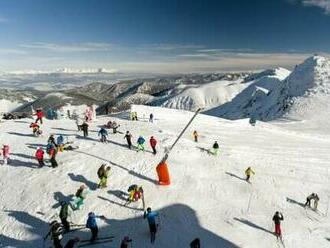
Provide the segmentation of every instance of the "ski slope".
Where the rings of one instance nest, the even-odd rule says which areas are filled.
[[[55,218],[59,211],[59,200],[69,200],[81,184],[86,184],[91,190],[82,209],[74,212],[70,221],[84,225],[89,211],[105,215],[106,221],[98,220],[99,228],[99,236],[115,236],[114,242],[92,247],[119,247],[121,239],[126,235],[131,236],[135,248],[146,248],[150,247],[173,248],[189,247],[189,243],[196,237],[200,237],[203,248],[228,248],[283,247],[272,234],[273,228],[272,217],[275,211],[281,211],[285,217],[282,225],[285,248],[330,247],[330,219],[328,214],[330,181],[329,176],[330,140],[328,135],[307,134],[300,130],[286,129],[285,125],[258,122],[255,127],[251,127],[246,119],[231,121],[200,114],[171,153],[168,162],[172,182],[171,186],[158,186],[155,167],[163,156],[163,150],[171,144],[194,113],[157,107],[133,106],[133,110],[138,112],[140,120],[136,122],[129,121],[125,114],[109,117],[100,117],[92,125],[89,139],[84,139],[77,133],[74,121],[68,120],[46,121],[43,126],[44,136],[39,138],[33,137],[28,127],[31,119],[0,122],[0,144],[10,144],[12,153],[10,165],[0,166],[0,200],[0,247],[43,247],[42,237],[48,232],[48,223]],[[49,134],[62,134],[79,146],[79,150],[61,153],[57,156],[59,167],[55,169],[46,167],[39,169],[33,157],[37,146],[45,145]],[[126,149],[124,134],[110,134],[110,142],[106,144],[99,143],[97,135],[98,126],[106,123],[109,119],[117,121],[120,125],[119,132],[131,131],[134,141],[142,134],[148,141],[152,134],[159,142],[157,156],[152,155],[149,146],[144,154]],[[147,205],[160,212],[160,227],[154,246],[149,243],[149,232],[147,222],[142,217],[141,202],[124,207],[121,191],[126,191],[130,184],[143,184]],[[113,167],[107,189],[95,190],[98,180],[96,172],[100,165],[105,162]],[[319,213],[304,209],[302,205],[307,195],[315,191],[320,196]],[[250,165],[256,173],[250,185],[244,181],[244,170]],[[65,235],[65,240],[77,236],[85,239],[91,235],[86,229]],[[220,153],[217,157],[208,154],[205,150],[209,149],[216,140],[220,143]],[[192,133],[194,129],[200,133],[199,143],[193,142]],[[152,111],[155,115],[155,123],[149,123],[147,119]],[[45,247],[50,247],[49,241]]]

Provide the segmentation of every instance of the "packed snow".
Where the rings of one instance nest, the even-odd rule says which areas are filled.
[[[169,156],[168,163],[171,179],[171,186],[157,186],[156,166],[164,155],[164,150],[171,145],[193,114],[187,111],[166,109],[158,107],[133,106],[132,110],[138,113],[139,121],[131,121],[125,113],[114,116],[100,116],[91,126],[89,138],[85,139],[77,132],[75,122],[67,119],[50,121],[46,120],[42,127],[44,135],[38,138],[33,136],[28,126],[32,120],[28,119],[0,122],[0,144],[9,144],[11,148],[11,158],[8,165],[0,166],[1,182],[0,247],[43,247],[43,237],[48,231],[48,222],[58,218],[60,200],[70,200],[80,185],[85,184],[91,189],[82,209],[75,211],[71,217],[72,223],[85,224],[89,211],[106,217],[105,221],[99,220],[99,236],[115,235],[113,242],[92,247],[118,247],[122,238],[127,235],[133,239],[133,246],[140,248],[156,247],[173,248],[189,247],[189,243],[195,238],[199,236],[203,248],[242,247],[246,248],[265,247],[283,247],[274,235],[272,217],[275,211],[281,211],[285,217],[282,226],[285,248],[329,247],[330,218],[328,214],[330,191],[329,163],[330,157],[329,149],[330,143],[329,136],[308,134],[301,130],[286,129],[287,125],[259,122],[254,127],[249,125],[247,119],[231,121],[201,114],[197,117]],[[63,135],[80,148],[75,151],[66,151],[58,154],[59,167],[53,169],[48,167],[38,168],[34,156],[37,146],[44,147],[50,134]],[[144,186],[146,205],[160,213],[160,226],[154,246],[150,244],[148,225],[143,218],[142,203],[138,202],[123,207],[125,200],[122,195],[132,183]],[[135,141],[141,134],[148,140],[152,134],[159,142],[157,155],[152,155],[148,144],[146,153],[138,153],[127,149],[123,135],[129,129]],[[110,119],[120,123],[119,134],[109,134],[109,144],[100,143],[96,133],[100,127]],[[108,163],[112,168],[107,189],[95,189],[98,181],[96,172],[102,163]],[[314,191],[320,196],[319,212],[302,207],[307,196]],[[91,236],[86,229],[64,235],[64,241],[76,236],[87,239]],[[249,185],[245,180],[244,170],[250,166],[256,172]],[[217,157],[208,152],[215,140],[220,143],[220,152]],[[199,142],[195,143],[192,136],[194,129],[200,133]],[[147,122],[150,113],[154,113],[155,123]],[[46,248],[51,246],[48,240]],[[318,129],[324,128],[320,123]]]

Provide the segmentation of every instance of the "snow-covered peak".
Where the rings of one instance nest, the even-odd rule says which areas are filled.
[[[262,71],[258,73],[255,73],[245,78],[244,81],[247,82],[253,81],[261,79],[265,77],[271,77],[276,78],[280,80],[284,80],[286,78],[290,75],[291,71],[281,67],[277,67],[275,68],[269,69]]]

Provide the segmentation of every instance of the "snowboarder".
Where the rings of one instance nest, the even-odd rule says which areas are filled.
[[[154,117],[152,113],[149,115],[149,122],[153,123]]]
[[[62,248],[61,241],[63,237],[63,229],[60,223],[57,223],[59,222],[55,220],[50,223],[50,230],[44,238],[45,241],[50,234],[51,238],[53,241],[54,248]]]
[[[137,148],[138,153],[139,151],[143,151],[146,149],[144,147],[145,139],[141,136],[140,135],[137,141],[137,145],[138,143]]]
[[[98,136],[101,136],[101,141],[102,143],[106,143],[107,141],[108,133],[106,129],[105,128],[101,128],[98,133]]]
[[[80,239],[79,237],[75,237],[75,238],[69,240],[66,244],[64,248],[74,248],[76,244],[78,244],[80,240]]]
[[[306,199],[305,207],[311,207],[311,201],[314,200],[314,209],[316,210],[318,205],[319,197],[316,193],[313,193],[309,195]]]
[[[35,155],[35,156],[38,162],[39,166],[40,167],[41,167],[45,166],[44,161],[44,152],[42,148],[40,147],[38,147],[36,152]]]
[[[75,209],[80,209],[80,207],[84,204],[84,200],[85,200],[88,193],[88,190],[86,186],[85,185],[81,185],[77,191],[75,195],[76,197],[76,199],[74,203],[74,209],[77,210]]]
[[[70,230],[70,225],[67,219],[70,215],[72,210],[70,204],[64,201],[63,201],[59,204],[61,204],[61,208],[60,211],[59,216],[65,232],[69,232]]]
[[[278,238],[282,238],[281,228],[280,224],[282,223],[280,222],[284,220],[282,213],[281,213],[277,211],[273,217],[272,220],[274,221],[275,227],[275,234],[277,237]]]
[[[63,152],[64,146],[64,137],[61,135],[60,134],[57,138],[57,151]]]
[[[107,186],[107,179],[110,173],[111,168],[110,166],[106,167],[106,164],[102,164],[100,168],[98,169],[97,174],[100,180],[99,185],[98,183],[98,188],[106,188]]]
[[[98,232],[98,227],[97,225],[96,218],[106,219],[105,218],[104,216],[96,216],[94,212],[90,212],[88,215],[88,218],[86,224],[86,228],[90,229],[92,234],[90,240],[90,242],[94,242],[97,238]]]
[[[131,149],[132,145],[132,136],[129,131],[127,131],[125,136],[123,137],[126,139],[127,143],[129,149]]]
[[[250,168],[252,167],[248,167],[245,171],[246,179],[247,182],[251,182],[249,181],[251,176],[251,175],[255,175],[255,172]]]
[[[219,150],[219,146],[216,140],[212,147],[212,153],[213,155],[217,155]]]
[[[3,145],[3,148],[1,150],[3,158],[3,164],[6,165],[8,164],[9,155],[10,155],[9,145]]]
[[[129,243],[133,242],[132,241],[132,239],[131,239],[127,236],[125,236],[122,241],[121,244],[120,248],[129,248]]]
[[[35,114],[37,117],[37,118],[35,122],[36,123],[38,123],[39,120],[42,125],[43,123],[43,119],[41,119],[45,116],[44,115],[41,109],[37,109]]]
[[[193,133],[194,141],[197,142],[198,142],[198,132],[195,130]]]
[[[155,156],[157,152],[156,149],[157,140],[152,136],[151,136],[150,140],[149,140],[151,148],[152,148],[153,152],[153,153]]]
[[[58,165],[58,164],[56,160],[56,156],[57,152],[54,146],[51,146],[49,150],[49,154],[48,152],[49,155],[52,168],[56,168]]]
[[[190,244],[190,248],[200,248],[201,247],[200,243],[200,239],[198,238],[194,239]]]
[[[83,132],[83,134],[84,138],[88,137],[88,130],[89,124],[88,126],[87,122],[83,122],[82,126],[81,124],[81,129]]]
[[[155,241],[155,237],[157,230],[156,217],[159,216],[158,212],[152,211],[150,207],[148,207],[146,212],[144,212],[144,219],[147,218],[149,226],[150,233],[151,237],[151,243],[154,243]]]

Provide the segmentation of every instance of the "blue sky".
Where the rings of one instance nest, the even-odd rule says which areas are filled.
[[[31,69],[49,70],[63,67],[82,68],[98,67],[111,68],[129,72],[186,72],[254,69],[280,65],[285,66],[292,66],[313,53],[330,53],[330,0],[176,0],[7,0],[0,0],[0,71]]]

